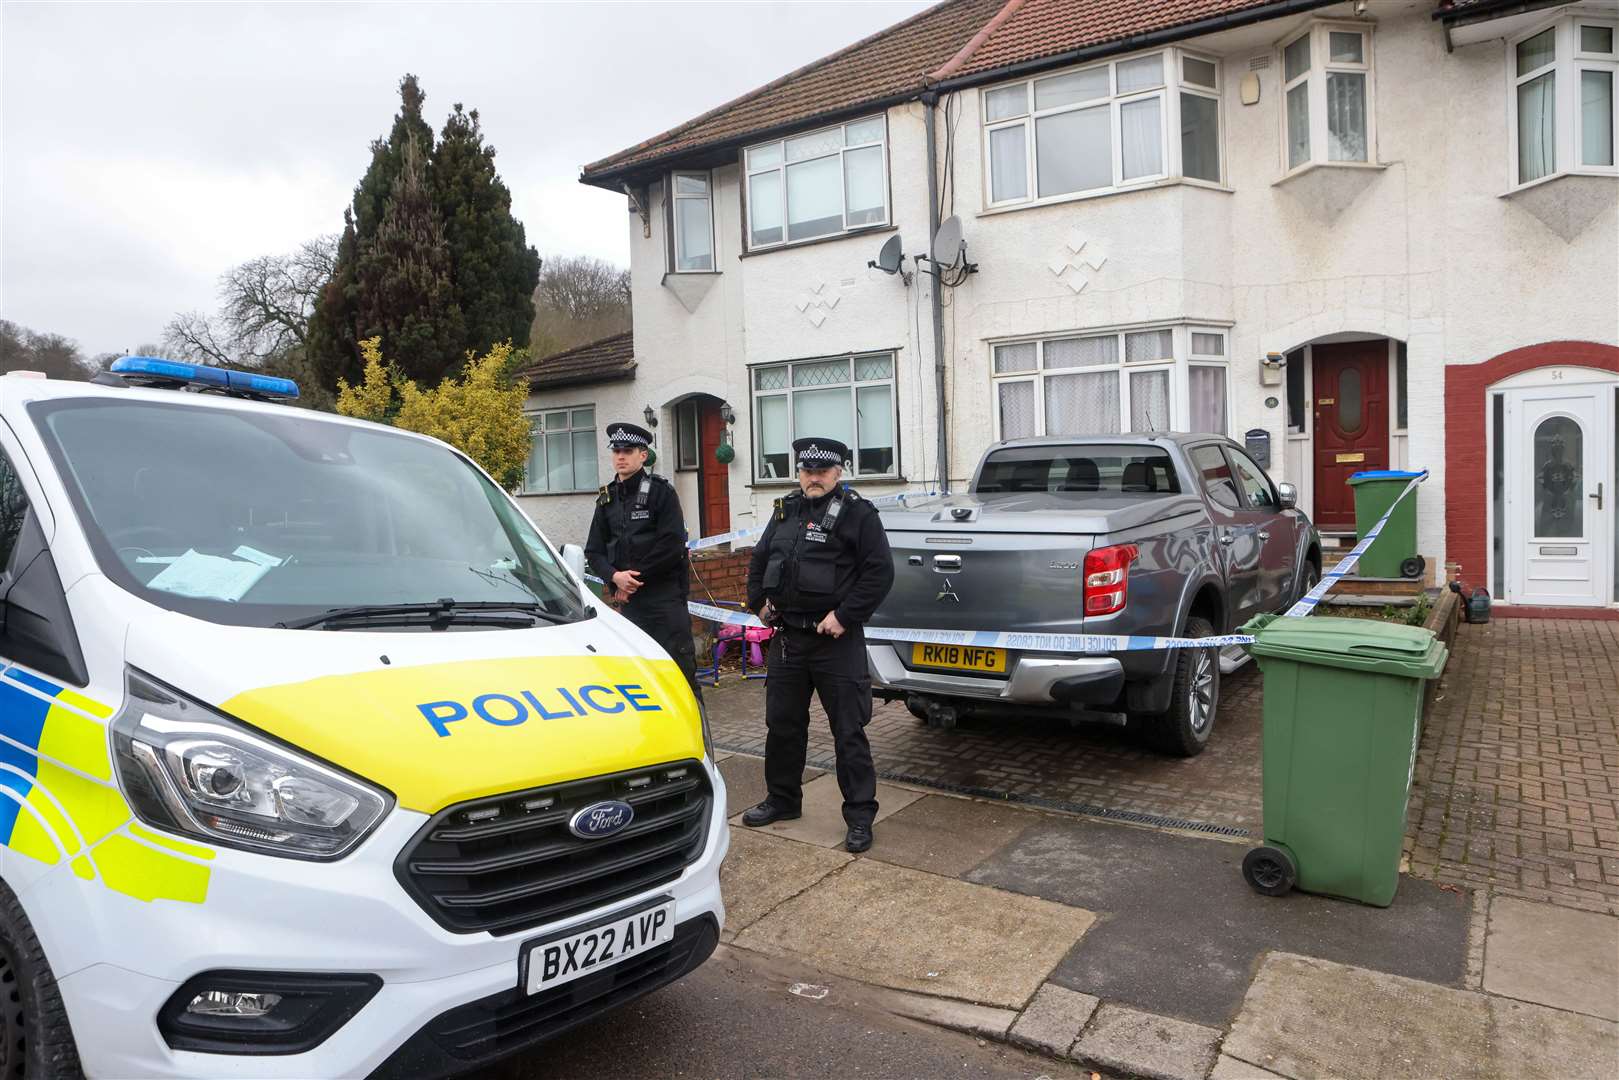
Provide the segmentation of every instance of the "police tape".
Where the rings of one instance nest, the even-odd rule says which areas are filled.
[[[1384,513],[1365,535],[1335,567],[1323,574],[1319,582],[1284,613],[1284,617],[1298,617],[1310,614],[1333,585],[1350,573],[1381,532],[1402,500],[1406,498],[1430,473],[1424,468],[1410,480]]]
[[[758,526],[752,528],[727,532],[699,538],[687,542],[687,548],[694,551],[754,538],[762,534],[768,526]],[[865,500],[875,506],[881,506],[897,503],[903,506],[907,499],[917,499],[930,498],[938,494],[935,490],[924,492],[903,492],[894,494],[872,497]]]
[[[864,632],[866,639],[919,644],[937,644],[1071,654],[1087,654],[1196,648],[1220,648],[1254,643],[1253,635],[1232,634],[1195,638],[1169,636],[1066,634],[1001,631],[916,629],[866,626]],[[1284,613],[1284,617],[1300,617],[1310,613],[1335,583],[1347,576],[1381,532],[1400,503],[1430,474],[1425,469],[1414,476],[1376,523],[1339,564],[1323,575],[1321,581]],[[750,612],[693,602],[687,604],[691,615],[719,624],[763,629],[767,625]],[[757,535],[762,528],[698,540],[689,545],[728,542],[727,538]],[[921,497],[915,492],[880,498],[902,502],[908,496]],[[586,573],[587,580],[603,585],[602,580]]]
[[[1071,653],[1097,653],[1185,648],[1212,648],[1253,643],[1253,636],[1239,634],[1194,638],[1123,635],[1059,634],[1001,631],[915,629],[865,626],[863,635],[871,640],[1011,649],[1025,651]],[[765,623],[751,613],[688,601],[690,613],[711,622],[747,627],[766,627]]]

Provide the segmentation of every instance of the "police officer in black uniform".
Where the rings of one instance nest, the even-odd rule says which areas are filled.
[[[677,663],[700,703],[703,698],[695,677],[695,650],[687,603],[689,591],[689,561],[684,520],[676,491],[667,478],[650,473],[645,467],[652,439],[648,430],[630,423],[613,423],[606,430],[615,478],[601,488],[584,552],[592,572],[606,582],[610,598],[625,599],[624,615],[661,645]]]
[[[801,490],[776,501],[773,515],[751,557],[747,588],[748,604],[768,624],[778,627],[769,655],[766,706],[767,737],[765,763],[768,797],[743,815],[744,824],[755,827],[800,816],[802,775],[806,756],[811,691],[818,695],[833,734],[849,852],[863,852],[872,844],[872,825],[877,811],[875,770],[865,730],[873,708],[862,627],[892,586],[894,576],[889,545],[876,509],[840,481],[848,448],[833,438],[802,438],[793,442]]]

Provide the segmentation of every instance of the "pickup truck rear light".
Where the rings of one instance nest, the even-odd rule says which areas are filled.
[[[1118,612],[1126,606],[1127,600],[1129,566],[1139,557],[1139,548],[1131,543],[1095,549],[1086,554],[1084,561],[1083,606],[1085,616],[1099,616]]]

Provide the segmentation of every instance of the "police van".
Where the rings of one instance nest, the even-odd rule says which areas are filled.
[[[527,1047],[692,971],[714,950],[723,918],[717,871],[726,852],[725,794],[703,718],[679,669],[651,640],[584,590],[577,549],[555,550],[504,492],[468,458],[432,438],[291,407],[297,385],[253,373],[126,356],[93,384],[0,377],[0,982],[0,1074],[55,1077],[418,1077],[456,1073]]]

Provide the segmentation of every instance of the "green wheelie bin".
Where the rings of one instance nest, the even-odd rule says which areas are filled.
[[[1376,539],[1359,560],[1357,571],[1361,576],[1385,578],[1420,578],[1425,568],[1424,561],[1417,552],[1416,492],[1400,502]],[[1396,500],[1413,478],[1420,476],[1421,472],[1397,470],[1374,470],[1354,473],[1346,482],[1353,488],[1357,536],[1364,537]]]
[[[1250,851],[1242,864],[1245,879],[1259,892],[1279,896],[1294,888],[1387,907],[1397,890],[1407,803],[1419,735],[1424,683],[1441,675],[1449,649],[1426,629],[1364,619],[1262,615],[1242,628],[1257,639],[1249,648],[1263,675],[1263,799],[1264,845]]]

